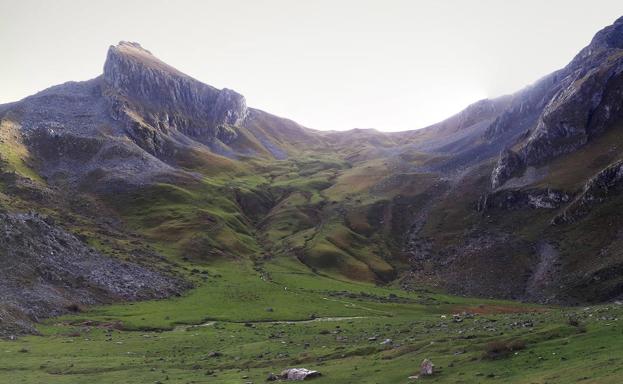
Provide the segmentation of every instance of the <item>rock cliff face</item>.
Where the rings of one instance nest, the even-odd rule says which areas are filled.
[[[118,45],[110,47],[104,67],[103,79],[104,85],[104,94],[109,101],[113,118],[124,123],[129,135],[141,146],[153,153],[161,152],[167,135],[182,133],[207,145],[212,145],[217,140],[229,145],[237,136],[237,128],[242,124],[248,113],[244,97],[234,91],[227,89],[220,90],[198,81],[180,72],[159,60],[137,43],[122,42]]]
[[[620,160],[602,170],[588,180],[584,186],[582,191],[562,213],[553,219],[553,224],[558,224],[567,223],[575,221],[589,213],[592,207],[598,205],[607,199],[620,195],[623,191],[623,160]]]
[[[490,138],[496,135],[513,129],[513,125],[524,125],[527,135],[520,136],[520,145],[517,151],[520,161],[509,162],[505,156],[501,157],[492,177],[492,187],[496,188],[504,184],[511,176],[522,172],[526,165],[540,165],[547,161],[560,155],[574,151],[602,132],[609,126],[623,117],[623,106],[620,101],[623,95],[623,17],[599,32],[587,47],[582,50],[567,67],[539,81],[534,88],[526,90],[519,107],[512,108],[504,114],[488,129],[486,137]],[[535,112],[539,112],[536,121],[530,117]]]
[[[481,199],[478,206],[479,211],[485,212],[489,209],[518,210],[529,208],[536,209],[546,209],[553,210],[558,208],[570,201],[570,196],[565,192],[548,189],[544,190],[540,189],[531,189],[527,190],[504,190],[484,195]]]
[[[606,126],[621,118],[621,105],[620,101],[623,87],[623,52],[613,52],[612,63],[589,69],[587,74],[581,77],[580,72],[571,86],[561,91],[546,107],[534,131],[521,151],[528,165],[535,165],[564,153],[570,152],[585,144],[591,137],[603,132]]]
[[[524,160],[518,153],[508,149],[501,153],[497,163],[491,175],[491,182],[494,189],[502,185],[506,181],[514,176],[518,176],[519,170],[523,169],[525,165]]]

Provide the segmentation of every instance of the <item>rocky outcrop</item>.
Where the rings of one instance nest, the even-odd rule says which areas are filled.
[[[71,234],[56,226],[52,220],[32,213],[13,214],[0,212],[0,297],[0,313],[4,312],[9,315],[0,317],[0,335],[5,331],[15,333],[17,327],[25,331],[32,331],[30,322],[76,310],[79,306],[110,302],[116,300],[136,300],[167,297],[178,294],[188,286],[180,280],[162,274],[141,266],[109,258],[92,249]]]
[[[227,89],[220,90],[192,78],[159,60],[147,50],[142,48],[138,43],[120,42],[118,46],[110,46],[104,68],[103,79],[111,89],[128,100],[159,111],[165,110],[170,114],[180,114],[212,125],[205,127],[196,127],[199,134],[201,129],[208,129],[223,125],[239,126],[247,115],[247,109],[244,97],[234,91]]]
[[[491,183],[493,190],[504,184],[508,180],[513,177],[520,175],[525,167],[524,161],[520,155],[511,150],[506,150],[501,153],[497,163],[493,170],[491,178]]]
[[[562,214],[553,219],[553,224],[559,224],[572,222],[589,213],[592,207],[601,203],[608,198],[623,193],[623,159],[607,167],[588,180],[584,187],[582,192],[565,210]]]
[[[623,51],[619,59],[609,66],[592,69],[584,76],[575,80],[573,84],[558,94],[546,107],[536,128],[521,151],[523,157],[528,165],[536,165],[559,155],[570,152],[587,143],[590,138],[602,132],[613,122],[623,117],[620,100],[623,95]]]
[[[588,46],[581,51],[568,66],[538,82],[536,88],[542,89],[526,99],[527,104],[526,109],[516,107],[501,116],[488,130],[485,136],[489,138],[508,130],[519,121],[529,120],[534,111],[539,111],[538,119],[530,125],[523,128],[527,136],[517,136],[522,143],[517,151],[520,161],[508,162],[505,156],[501,156],[492,176],[493,188],[500,187],[512,174],[523,170],[516,165],[522,163],[529,166],[539,165],[560,155],[576,150],[601,133],[615,122],[623,118],[623,105],[620,101],[623,96],[623,19],[618,19],[614,24],[599,32]],[[541,100],[535,103],[534,99]]]
[[[129,134],[140,145],[153,153],[160,152],[167,136],[179,132],[206,144],[217,140],[226,144],[232,142],[237,136],[236,128],[242,124],[248,113],[244,97],[234,91],[227,89],[220,90],[198,81],[182,73],[161,61],[137,43],[121,42],[116,46],[110,46],[104,68],[103,78],[104,84],[104,93],[109,102],[113,118],[124,122]]]
[[[313,370],[309,370],[304,368],[292,368],[281,371],[280,378],[284,380],[297,381],[302,381],[311,379],[316,377],[320,377],[321,373],[317,371]]]
[[[427,376],[432,376],[434,373],[434,365],[431,360],[427,359],[424,359],[421,364],[420,367],[420,375],[424,377]]]
[[[623,188],[623,161],[617,161],[617,162],[609,166],[590,179],[585,186],[581,199],[585,204],[602,202],[606,197],[616,193],[620,193]]]
[[[555,209],[560,207],[572,198],[567,192],[550,189],[530,189],[526,190],[516,189],[508,189],[485,194],[481,198],[478,204],[478,210],[484,212],[490,209],[512,210],[516,210],[529,208],[534,209]]]

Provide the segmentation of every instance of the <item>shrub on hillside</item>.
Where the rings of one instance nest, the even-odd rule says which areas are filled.
[[[75,303],[71,303],[64,308],[70,312],[77,313],[85,311],[81,304]]]
[[[570,317],[568,320],[568,324],[571,326],[575,327],[579,333],[584,333],[587,331],[586,326],[585,324],[581,323],[578,319],[574,317]]]
[[[497,359],[504,358],[510,356],[514,352],[525,349],[526,345],[523,340],[499,341],[488,342],[485,347],[484,358],[489,359]]]

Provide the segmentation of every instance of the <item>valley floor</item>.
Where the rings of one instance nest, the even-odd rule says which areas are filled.
[[[185,296],[173,299],[92,308],[77,314],[48,320],[39,326],[41,336],[29,336],[0,342],[0,383],[262,383],[272,373],[280,373],[284,368],[303,367],[320,371],[323,376],[312,381],[319,383],[397,383],[420,382],[443,383],[571,383],[620,383],[623,379],[623,305],[614,304],[583,308],[562,309],[507,302],[453,297],[426,291],[408,293],[397,289],[334,280],[316,275],[290,261],[268,263],[260,273],[247,263],[227,263],[195,268],[194,274],[202,282]],[[411,380],[407,377],[419,374],[419,365],[424,358],[432,359],[436,371],[433,376]]]

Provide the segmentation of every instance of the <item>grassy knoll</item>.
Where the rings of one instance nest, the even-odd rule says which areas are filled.
[[[13,172],[37,182],[42,182],[41,178],[33,169],[29,152],[22,141],[17,124],[7,120],[2,120],[0,123],[0,162],[4,164],[3,168],[6,168],[6,171]]]

